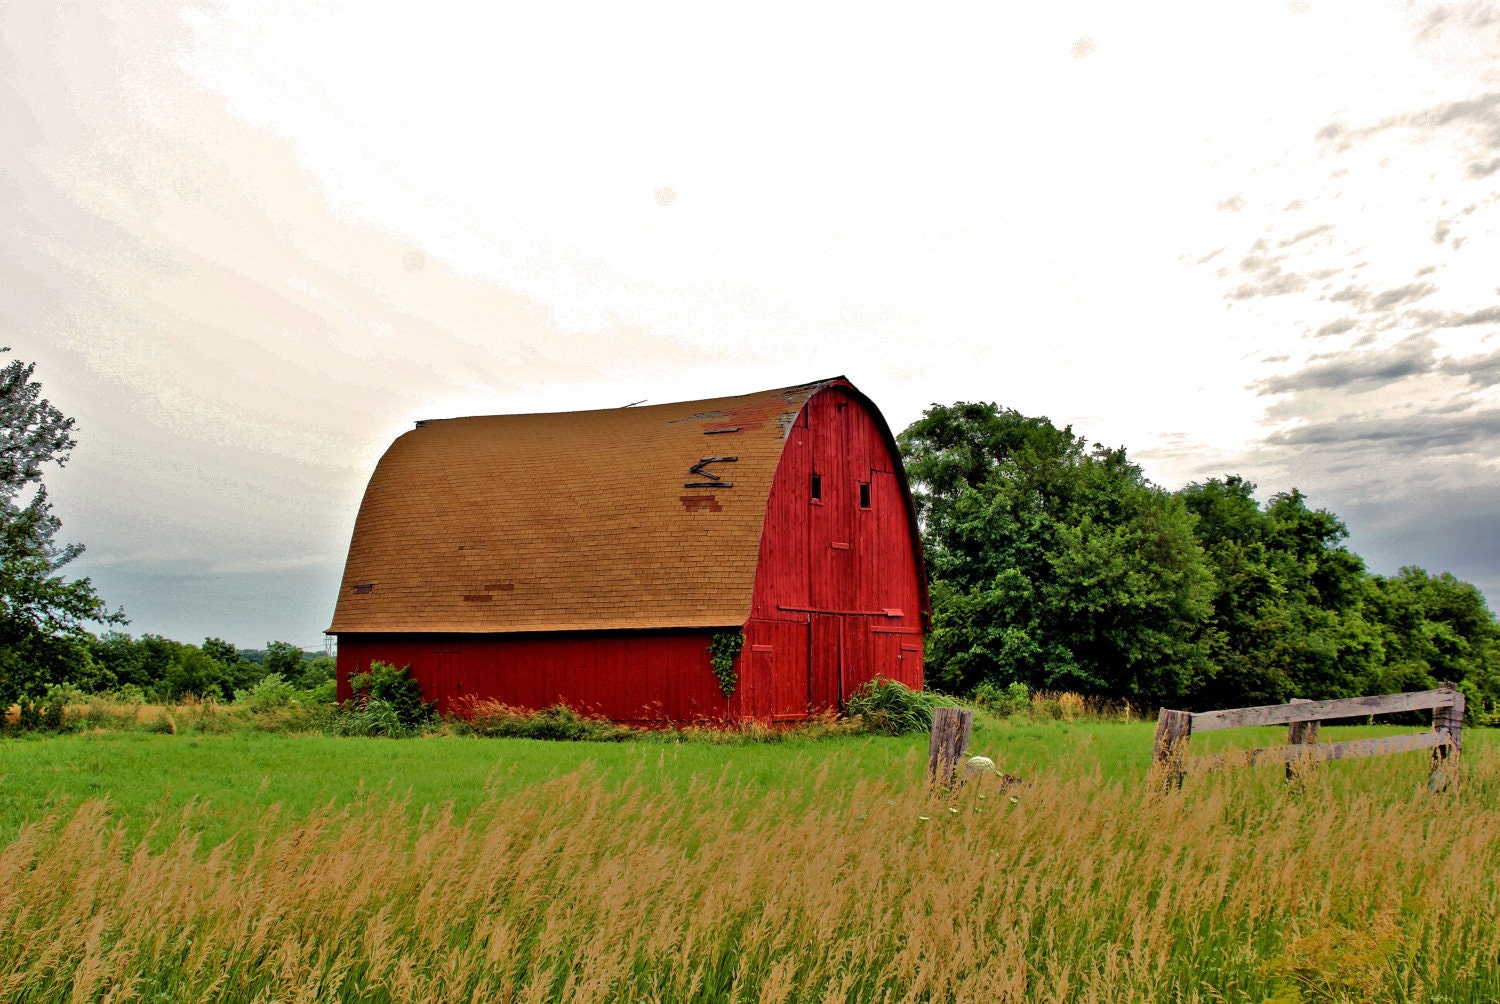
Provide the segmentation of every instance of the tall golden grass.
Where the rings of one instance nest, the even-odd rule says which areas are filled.
[[[588,768],[519,792],[497,793],[464,819],[447,810],[367,799],[293,820],[271,808],[230,845],[199,848],[193,809],[156,819],[146,837],[129,839],[101,800],[28,826],[0,852],[0,1001],[1082,1001],[1479,1001],[1500,995],[1500,807],[1500,757],[1485,746],[1468,755],[1458,788],[1429,796],[1420,756],[1335,765],[1289,787],[1277,767],[1195,779],[1169,797],[1060,768],[1011,798],[993,781],[934,798],[923,787],[924,764],[913,756],[908,784],[858,779],[856,761],[807,762],[768,790],[722,775],[675,786],[645,774],[605,784]]]

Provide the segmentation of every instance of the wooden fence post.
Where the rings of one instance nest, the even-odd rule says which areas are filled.
[[[1432,750],[1432,765],[1429,780],[1429,791],[1437,792],[1445,789],[1455,773],[1462,746],[1462,731],[1466,697],[1449,682],[1443,682],[1438,689],[1453,693],[1452,706],[1435,708],[1433,712],[1433,730],[1444,734],[1450,739],[1451,745],[1438,747]]]
[[[1157,782],[1163,790],[1181,786],[1185,774],[1187,746],[1190,737],[1192,717],[1190,713],[1162,708],[1159,713],[1153,748],[1153,771],[1157,776]]]
[[[949,788],[954,784],[958,771],[959,761],[968,747],[972,729],[973,710],[939,706],[934,710],[929,749],[929,783]]]
[[[1288,723],[1288,744],[1305,745],[1316,743],[1320,723],[1316,721],[1303,721]],[[1289,759],[1284,769],[1287,781],[1293,781],[1305,770],[1312,766],[1312,761],[1294,762]],[[1290,704],[1299,704],[1310,703],[1309,699],[1291,698]]]

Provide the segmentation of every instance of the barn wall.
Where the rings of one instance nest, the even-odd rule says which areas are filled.
[[[624,722],[688,721],[739,716],[739,694],[726,701],[710,668],[707,649],[710,632],[617,633],[601,632],[569,635],[379,634],[342,634],[338,641],[338,698],[348,699],[350,675],[367,670],[373,659],[409,666],[428,700],[437,701],[440,712],[450,712],[461,698],[493,699],[517,706],[537,708],[563,703],[578,710]]]
[[[751,616],[746,626],[746,712],[754,717],[788,721],[839,706],[842,700],[868,680],[880,675],[919,688],[922,684],[923,595],[911,513],[904,493],[899,464],[877,420],[858,398],[839,388],[829,388],[810,399],[791,430],[771,490],[761,544]],[[867,485],[869,506],[861,506],[861,485]],[[820,498],[813,498],[813,475],[819,478]]]

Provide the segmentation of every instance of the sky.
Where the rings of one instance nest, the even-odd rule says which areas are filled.
[[[69,572],[88,576],[136,634],[322,645],[360,497],[381,452],[417,419],[693,400],[847,375],[900,431],[932,404],[981,399],[1069,425],[1091,441],[1123,446],[1163,488],[1236,472],[1259,484],[1259,498],[1296,488],[1343,518],[1372,571],[1448,570],[1500,598],[1500,6],[1411,2],[789,4],[384,4],[367,0],[9,0],[0,6],[0,343],[35,364],[47,398],[77,420],[77,448],[46,480],[66,539],[86,545]]]

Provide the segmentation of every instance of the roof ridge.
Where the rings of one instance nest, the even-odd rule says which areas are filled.
[[[601,408],[574,409],[555,411],[518,412],[500,412],[487,414],[461,415],[415,420],[418,427],[434,423],[474,418],[517,418],[556,415],[579,415],[623,411],[644,411],[656,408],[683,406],[745,398],[800,392],[812,388],[821,388],[849,382],[846,376],[838,375],[831,377],[783,387],[697,399],[690,399],[647,404],[643,401],[627,405]]]

